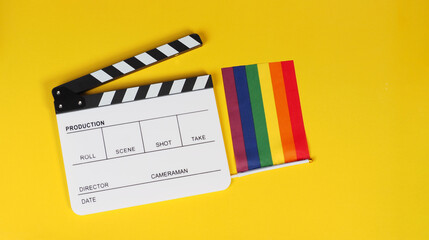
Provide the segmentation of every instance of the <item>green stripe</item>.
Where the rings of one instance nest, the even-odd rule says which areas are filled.
[[[257,65],[247,65],[246,68],[247,81],[249,90],[252,111],[254,122],[256,136],[259,155],[260,159],[261,167],[269,166],[273,166],[270,148],[264,109],[262,96]]]

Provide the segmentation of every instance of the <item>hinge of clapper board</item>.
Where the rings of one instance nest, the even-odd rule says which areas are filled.
[[[54,102],[56,113],[61,113],[84,108],[88,99],[84,96],[80,94],[84,92],[99,86],[105,83],[116,79],[159,62],[188,51],[202,46],[202,41],[198,34],[192,34],[142,53],[99,70],[56,87],[51,90],[55,101]]]

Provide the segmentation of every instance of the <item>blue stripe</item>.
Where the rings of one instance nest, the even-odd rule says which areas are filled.
[[[249,92],[246,75],[246,71],[245,66],[239,66],[237,67],[233,67],[234,76],[236,85],[237,96],[238,100],[239,108],[241,119],[245,146],[246,156],[247,154],[248,168],[249,170],[253,169],[260,168],[260,163],[258,150],[255,131],[251,105]]]

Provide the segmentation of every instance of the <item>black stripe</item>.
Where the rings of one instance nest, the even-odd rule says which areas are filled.
[[[101,93],[102,94],[85,95],[83,96],[85,100],[85,108],[89,108],[98,107],[99,104],[103,94]]]
[[[163,96],[168,95],[170,91],[173,84],[173,81],[168,81],[170,82],[166,82],[162,83],[162,85],[159,92],[158,96]]]
[[[94,77],[92,75],[88,74],[88,75],[83,76],[74,80],[69,82],[62,85],[60,85],[66,87],[69,89],[73,92],[78,94],[102,85],[102,83]]]
[[[192,34],[188,36],[192,37],[194,40],[198,41],[202,46],[202,41],[198,34]]]
[[[175,40],[177,41],[174,41],[168,44],[180,53],[181,52],[185,51],[189,49],[187,46],[180,42],[181,41]]]
[[[124,74],[114,67],[112,66],[108,66],[108,67],[101,69],[104,71],[113,78],[116,78],[121,76],[124,75]]]
[[[127,63],[135,69],[137,70],[138,69],[145,66],[145,64],[140,61],[136,58],[134,57],[132,57],[123,61]]]
[[[209,77],[206,84],[204,88],[213,88],[212,78],[210,75]]]
[[[153,49],[148,51],[147,52],[147,53],[158,61],[162,60],[166,58],[167,58],[167,56],[157,49]]]
[[[186,79],[183,87],[182,92],[185,92],[192,91],[195,84],[197,78],[195,77],[191,78]]]
[[[147,85],[143,86],[139,87],[139,88],[136,95],[135,100],[144,99],[146,96],[149,89],[149,86],[151,85]]]
[[[113,98],[111,104],[121,103],[126,91],[126,89],[120,89],[122,90],[117,90],[115,93]]]

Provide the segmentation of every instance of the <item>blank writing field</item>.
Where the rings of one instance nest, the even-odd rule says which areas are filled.
[[[89,161],[104,159],[106,158],[101,130],[102,129],[94,129],[80,132],[72,133],[68,135],[68,140],[73,144],[70,144],[72,147],[68,149],[64,149],[63,151],[70,151],[63,154],[69,154],[72,158],[74,163],[83,163]]]
[[[140,131],[139,122],[129,123],[121,125],[112,126],[103,128],[103,134],[108,158],[118,157],[136,154],[144,152],[144,148]]]
[[[202,143],[210,141],[214,139],[213,127],[211,122],[209,113],[205,111],[206,112],[191,113],[178,116],[179,123],[183,142],[183,145],[188,145]]]
[[[182,146],[181,138],[176,116],[161,118],[156,119],[143,121],[140,121],[143,138],[147,152],[165,149]]]

